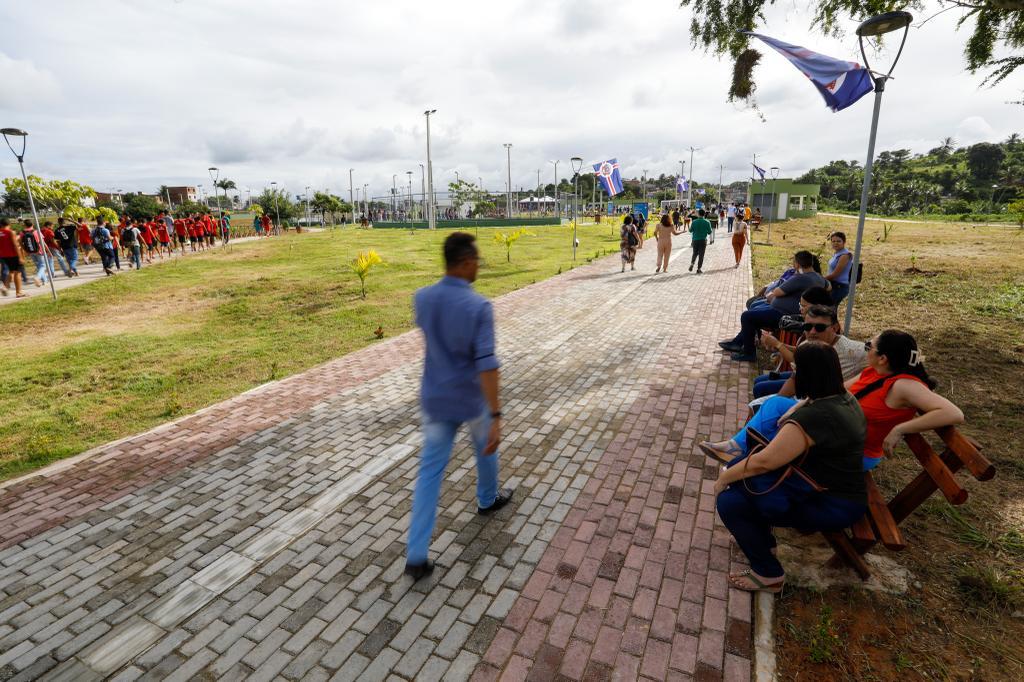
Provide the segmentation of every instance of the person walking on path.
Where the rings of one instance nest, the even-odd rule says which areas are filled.
[[[727,216],[728,232],[731,233],[734,227],[734,221],[736,217],[737,212],[737,208],[735,203],[728,205],[727,210]]]
[[[418,290],[414,297],[415,321],[424,334],[426,349],[421,389],[423,440],[410,520],[405,573],[416,581],[432,573],[435,564],[428,559],[429,545],[435,524],[441,485],[458,430],[463,423],[467,423],[476,453],[478,514],[490,515],[507,505],[512,500],[513,490],[498,488],[501,411],[499,399],[499,363],[496,354],[492,303],[471,289],[479,268],[479,255],[473,234],[454,232],[444,242],[445,275],[438,283]]]
[[[78,254],[78,241],[79,237],[77,227],[72,223],[68,223],[65,218],[61,217],[58,220],[58,226],[55,231],[55,235],[73,276],[78,276],[77,266]]]
[[[744,248],[747,240],[746,236],[747,228],[747,223],[741,219],[735,222],[735,228],[732,227],[733,222],[730,218],[730,229],[733,233],[731,239],[735,257],[735,268],[738,268],[741,262]]]
[[[708,238],[712,233],[711,223],[706,219],[704,210],[703,209],[698,212],[699,217],[693,220],[690,226],[691,240],[691,244],[693,251],[689,271],[693,271],[694,264],[697,263],[697,274],[702,274],[702,267]]]
[[[129,265],[137,270],[141,268],[142,264],[141,259],[141,242],[142,238],[140,230],[134,225],[130,223],[124,229],[122,233],[122,242],[129,253]]]
[[[78,242],[82,258],[86,265],[91,263],[89,256],[91,250],[93,250],[93,242],[90,230],[84,219],[78,225]]]
[[[824,277],[830,282],[833,306],[837,306],[848,296],[852,264],[852,254],[846,247],[846,233],[836,231],[831,234],[830,241],[835,254],[828,261],[829,271]]]
[[[113,254],[111,253],[113,245],[110,231],[101,220],[97,220],[97,224],[90,235],[93,246],[97,253],[99,254],[104,272],[108,276],[114,275],[114,271],[110,267],[113,261]]]
[[[43,222],[42,231],[43,240],[46,245],[48,252],[47,256],[49,260],[50,272],[54,271],[53,265],[55,260],[66,277],[70,278],[72,275],[55,234],[52,221]]]
[[[22,290],[22,276],[21,276],[23,256],[18,239],[10,226],[9,220],[5,218],[0,218],[0,269],[2,269],[2,295],[7,296],[13,279],[16,296],[20,298],[27,296]]]
[[[631,215],[626,215],[620,230],[620,248],[622,263],[622,268],[620,272],[624,272],[626,264],[631,265],[631,270],[635,270],[635,260],[637,248],[640,243],[640,238]]]
[[[667,270],[672,251],[672,236],[682,234],[681,230],[674,226],[671,217],[667,214],[663,214],[659,224],[655,229],[655,237],[657,241],[657,262],[656,273],[661,272],[667,272]]]
[[[36,273],[34,278],[36,286],[40,287],[46,284],[49,280],[49,273],[41,235],[29,221],[25,221],[23,230],[19,238],[23,252],[30,257],[36,269]]]

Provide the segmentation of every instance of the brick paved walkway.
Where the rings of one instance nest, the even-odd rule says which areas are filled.
[[[739,423],[750,370],[717,353],[716,341],[729,335],[749,290],[749,268],[732,269],[729,242],[719,237],[702,277],[686,274],[684,248],[668,274],[653,276],[654,244],[640,253],[638,273],[618,274],[618,262],[609,258],[497,300],[506,426],[502,448],[502,477],[517,490],[516,504],[487,520],[475,515],[473,459],[464,440],[456,450],[445,484],[433,550],[440,569],[416,586],[401,574],[418,445],[416,396],[422,348],[417,333],[406,334],[278,383],[274,383],[0,490],[0,679],[270,678],[305,679],[750,679],[751,598],[727,587],[726,576],[734,562],[727,535],[715,517],[709,482],[716,472],[692,451],[697,438],[723,435]]]

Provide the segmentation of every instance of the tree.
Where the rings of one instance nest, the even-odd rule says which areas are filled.
[[[366,295],[365,283],[366,279],[373,268],[378,265],[384,266],[385,264],[382,258],[378,255],[376,251],[372,249],[366,252],[359,252],[356,257],[350,264],[350,268],[355,275],[359,278],[361,285],[361,295],[364,300]]]
[[[285,190],[269,188],[271,189],[265,189],[263,193],[258,196],[253,198],[253,202],[260,205],[265,213],[270,215],[276,222],[279,216],[281,222],[284,222],[292,218],[301,213],[298,207],[289,197]]]
[[[333,225],[333,214],[346,212],[350,209],[347,204],[343,203],[339,197],[325,192],[315,192],[310,204],[314,211],[320,213],[323,222],[327,224],[327,215],[329,212],[332,216],[331,222]]]
[[[485,193],[475,184],[461,179],[457,182],[452,182],[448,184],[449,194],[454,209],[458,212],[464,204],[469,203],[478,204],[482,199]],[[479,212],[479,207],[476,211]]]
[[[967,165],[974,180],[978,182],[988,182],[996,178],[1005,155],[1005,153],[1000,145],[982,142],[971,146],[967,152]]]
[[[145,218],[155,216],[162,208],[161,204],[152,196],[140,193],[124,195],[124,212],[128,213],[133,219],[138,218]]]
[[[80,217],[83,204],[86,200],[95,198],[96,193],[91,187],[68,180],[46,180],[34,175],[29,175],[28,179],[37,208],[46,212],[51,212],[68,217]],[[28,199],[24,181],[20,178],[5,178],[3,182],[6,197],[5,202],[10,205],[13,199],[14,204],[28,206]]]
[[[503,244],[506,248],[507,260],[509,263],[511,250],[514,245],[521,237],[535,234],[524,228],[519,229],[508,233],[496,232],[494,236],[495,241]]]
[[[1007,207],[1007,209],[1011,216],[1017,221],[1020,228],[1024,230],[1024,198],[1010,203]]]
[[[740,31],[754,31],[763,20],[766,7],[776,4],[776,0],[680,0],[680,6],[692,9],[690,33],[693,44],[720,57],[727,54],[733,61],[733,79],[728,94],[728,101],[744,101],[753,105],[753,96],[756,89],[753,72],[762,54],[751,46],[751,38]],[[973,31],[965,46],[965,57],[968,68],[973,74],[982,69],[992,69],[981,83],[994,86],[1024,64],[1024,54],[1013,54],[1000,58],[994,58],[997,46],[1001,52],[1024,49],[1024,4],[1019,0],[940,0],[940,4],[950,7],[956,6],[965,10],[958,26],[969,25],[973,18]],[[911,5],[920,6],[917,0],[815,0],[810,6],[813,12],[812,27],[827,36],[841,37],[849,19],[860,21],[865,17]]]

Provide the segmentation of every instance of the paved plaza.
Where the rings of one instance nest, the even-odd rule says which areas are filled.
[[[752,366],[728,360],[716,342],[732,335],[751,286],[748,262],[734,270],[731,245],[720,232],[701,277],[687,272],[689,236],[678,237],[671,273],[654,275],[655,243],[640,251],[637,271],[620,274],[618,257],[606,258],[495,300],[505,422],[501,453],[502,485],[515,488],[515,502],[491,518],[476,515],[474,458],[463,433],[447,471],[432,550],[438,569],[416,585],[403,574],[405,541],[419,446],[418,385],[423,363],[420,333],[408,333],[52,467],[35,476],[0,485],[0,679],[608,680],[750,680],[752,652],[751,597],[728,586],[727,573],[739,568],[736,551],[715,513],[712,483],[718,471],[693,450],[700,439],[724,437],[742,421]]]

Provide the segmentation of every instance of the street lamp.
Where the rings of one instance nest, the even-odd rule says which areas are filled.
[[[555,215],[560,217],[559,204],[558,184],[559,182],[558,173],[557,169],[559,161],[555,160],[550,162],[554,164],[554,188],[555,210]]]
[[[998,184],[992,184],[992,191],[990,199],[990,213],[994,213],[994,198],[996,191],[998,188]]]
[[[774,203],[776,195],[776,181],[780,172],[780,168],[773,166],[769,169],[773,182],[770,202],[769,221],[767,235],[767,242],[770,244],[771,229],[773,217],[775,210]]]
[[[220,220],[219,223],[219,227],[223,237],[223,208],[219,201],[219,192],[218,188],[219,170],[217,167],[209,167],[208,171],[213,182],[213,187],[215,191],[215,197],[218,204]],[[227,197],[226,190],[225,188],[225,197]]]
[[[364,214],[367,220],[370,221],[370,215],[369,211],[370,207],[369,199],[370,199],[368,191],[368,183],[364,183],[363,188],[363,196]]]
[[[867,157],[865,165],[857,232],[857,237],[851,269],[850,285],[843,332],[849,336],[855,302],[857,272],[859,271],[860,258],[871,180],[873,159],[882,95],[887,81],[891,76],[905,44],[912,18],[910,13],[902,11],[894,11],[874,16],[861,23],[856,31],[865,67],[873,77],[875,94]],[[900,46],[887,73],[877,74],[870,70],[864,46],[864,39],[900,30],[904,31]]]
[[[419,166],[421,170],[421,211],[422,213],[421,218],[426,220],[426,196],[425,173],[425,168],[424,164],[420,163]]]
[[[511,143],[505,143],[502,145],[506,148],[507,154],[508,191],[507,200],[507,216],[511,221],[512,215],[512,196],[511,173],[511,167],[510,152],[512,145]]]
[[[575,262],[578,239],[577,234],[578,195],[578,181],[583,162],[582,158],[573,156],[570,160],[574,175],[574,198],[573,221],[573,259]]]
[[[642,192],[643,196],[642,200],[645,204],[647,200],[646,184],[647,170],[643,168],[642,173]]]
[[[52,265],[52,258],[42,235],[41,229],[32,191],[24,167],[24,159],[28,132],[15,128],[4,128],[0,130],[7,145],[17,159],[22,175],[34,220],[36,236],[41,248],[53,300],[57,300],[54,282],[54,273]],[[20,138],[22,143],[20,152],[16,151],[11,143],[10,137]]]
[[[691,153],[690,156],[690,166],[691,170],[690,173],[691,177],[687,184],[687,207],[689,208],[692,202],[692,179],[694,174],[693,171],[694,166],[693,163],[693,157],[694,151],[698,151],[703,148],[696,148],[690,145],[689,149]]]
[[[393,174],[392,202],[392,221],[397,220],[396,216],[397,214],[397,174]]]
[[[350,202],[352,213],[352,224],[355,225],[355,210],[356,210],[354,197],[353,184],[353,173],[354,169],[350,167],[349,171],[350,189]]]
[[[437,112],[435,108],[424,112],[426,119],[427,163],[428,217],[428,225],[429,229],[436,229],[436,219],[434,207],[434,202],[432,176],[432,168],[430,138],[430,116]]]
[[[411,226],[413,217],[413,204],[412,183],[412,179],[413,171],[406,171],[408,179],[408,188],[409,196],[407,213],[407,217]]]
[[[280,235],[280,226],[279,207],[278,202],[277,181],[271,181],[272,190],[274,194],[275,206],[275,234]]]
[[[309,194],[310,186],[305,186],[305,197],[306,209],[305,214],[306,224],[308,228],[311,223],[311,217],[309,201]]]
[[[680,178],[683,182],[686,182],[685,173],[685,161],[680,160],[679,162],[681,167]],[[682,195],[681,191],[677,190],[677,200],[680,200]]]

